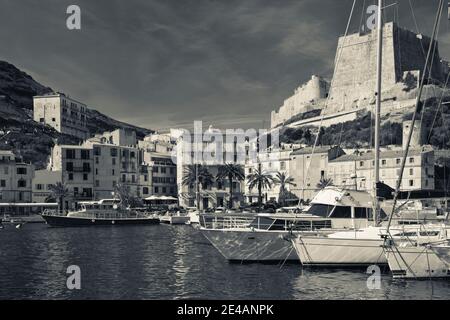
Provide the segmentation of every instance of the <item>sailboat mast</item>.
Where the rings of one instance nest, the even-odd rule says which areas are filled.
[[[375,222],[376,220],[377,212],[379,208],[377,193],[377,185],[379,181],[379,175],[380,141],[380,121],[381,99],[382,70],[382,47],[383,35],[382,12],[383,0],[378,0],[377,33],[377,68],[376,91],[376,98],[375,121],[375,131],[374,138],[375,140],[374,144],[375,154],[374,177],[374,201],[373,218]]]

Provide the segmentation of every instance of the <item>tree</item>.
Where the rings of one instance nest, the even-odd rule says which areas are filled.
[[[247,176],[248,181],[248,185],[250,190],[257,186],[258,190],[258,201],[259,209],[261,212],[262,198],[262,189],[268,189],[272,187],[273,179],[273,177],[269,174],[264,172],[260,169],[255,169],[254,173],[251,174]]]
[[[183,173],[182,184],[187,186],[196,188],[196,206],[199,211],[200,208],[200,185],[204,190],[208,185],[212,185],[214,178],[212,174],[208,171],[207,166],[197,164],[193,165],[189,165],[185,167]]]
[[[293,178],[287,175],[283,172],[277,172],[275,178],[273,178],[273,182],[278,185],[280,186],[279,201],[283,207],[285,205],[286,194],[288,193],[287,186],[296,186],[296,185]]]
[[[69,191],[67,187],[64,183],[60,182],[55,183],[57,184],[53,184],[49,186],[50,191],[53,197],[57,200],[58,204],[58,211],[60,212],[64,212],[64,199],[69,195]]]
[[[241,181],[245,179],[245,174],[243,169],[242,166],[230,163],[229,163],[219,167],[218,172],[216,176],[216,181],[221,181],[225,179],[228,179],[229,185],[229,201],[228,206],[230,210],[232,207],[233,191],[232,186],[233,188],[233,180]]]
[[[333,185],[333,180],[331,178],[327,178],[321,177],[320,181],[319,182],[316,186],[320,189],[324,189],[325,187]]]

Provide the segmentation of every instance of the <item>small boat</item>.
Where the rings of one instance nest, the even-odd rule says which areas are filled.
[[[141,212],[128,208],[121,208],[120,204],[114,199],[104,199],[97,201],[93,201],[79,202],[81,209],[63,214],[53,210],[45,210],[41,215],[50,226],[60,227],[83,226],[92,226],[107,225],[111,226],[120,225],[153,224],[159,224],[159,219],[158,218],[145,212]]]
[[[186,224],[190,221],[190,217],[188,214],[184,213],[176,212],[178,213],[166,213],[165,215],[159,216],[159,219],[161,223],[163,223],[175,225]]]

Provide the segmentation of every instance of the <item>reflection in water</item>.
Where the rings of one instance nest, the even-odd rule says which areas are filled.
[[[388,271],[382,273],[381,290],[368,290],[366,286],[367,276],[364,270],[301,269],[299,264],[248,264],[228,263],[203,237],[198,231],[188,226],[145,226],[82,228],[49,228],[45,225],[26,225],[21,230],[9,225],[0,231],[0,299],[46,299],[171,299],[188,298],[225,299],[448,299],[450,295],[450,282],[446,280],[424,281],[393,281]],[[81,267],[81,290],[67,290],[66,285],[66,269],[71,263]]]

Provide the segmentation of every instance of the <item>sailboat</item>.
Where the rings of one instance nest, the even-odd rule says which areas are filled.
[[[392,214],[387,227],[386,241],[384,247],[385,251],[385,255],[394,278],[411,279],[423,278],[450,277],[450,271],[448,263],[448,240],[447,229],[445,225],[442,226],[442,231],[436,235],[431,235],[431,240],[429,234],[422,235],[422,231],[418,233],[415,241],[408,241],[408,239],[402,239],[398,240],[393,237],[390,231],[390,227],[392,219]],[[406,154],[409,148],[414,124],[416,117],[420,109],[420,100],[430,55],[432,48],[436,41],[435,39],[443,9],[443,0],[440,0],[438,10],[434,24],[432,36],[423,72],[421,76],[421,81],[416,102],[416,108],[413,115],[412,124],[408,137],[406,152],[402,162],[402,166],[399,176],[399,181],[402,179],[403,171],[406,160]],[[400,185],[398,181],[394,201],[393,211],[394,210]],[[447,242],[447,245],[434,245],[441,242]]]
[[[384,264],[388,263],[392,255],[385,255],[384,239],[389,232],[391,239],[399,240],[407,237],[408,241],[416,242],[417,238],[420,237],[421,225],[412,225],[408,226],[402,225],[390,226],[394,212],[393,210],[390,217],[388,227],[381,225],[380,208],[378,197],[380,154],[380,120],[381,98],[382,60],[382,49],[383,29],[382,16],[383,0],[378,0],[377,49],[377,72],[376,95],[375,126],[375,160],[374,172],[375,182],[373,188],[373,220],[374,226],[348,231],[343,231],[317,236],[300,235],[292,238],[292,243],[303,265],[316,266],[326,265],[327,266],[348,266],[361,265]],[[442,235],[442,228],[438,225],[428,226],[437,237]],[[406,158],[408,151],[407,149],[404,154],[404,158]],[[420,91],[417,100],[420,103]],[[401,174],[398,181],[401,182]],[[404,161],[402,165],[404,168]],[[427,58],[426,66],[428,62]]]

